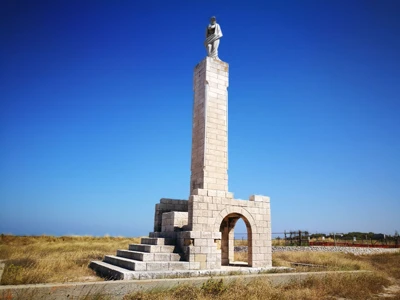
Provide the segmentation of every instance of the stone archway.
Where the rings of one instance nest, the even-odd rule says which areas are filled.
[[[238,220],[242,219],[246,225],[248,242],[248,251],[247,262],[248,266],[252,267],[252,229],[251,225],[249,221],[246,217],[241,214],[237,213],[230,213],[223,219],[220,225],[219,231],[221,232],[221,265],[226,266],[231,265],[235,261],[234,256],[234,228]]]
[[[244,207],[233,206],[229,206],[222,210],[219,214],[214,225],[214,232],[221,232],[221,265],[229,265],[229,262],[234,260],[234,228],[237,221],[241,218],[244,222],[246,226],[247,231],[248,247],[248,266],[252,267],[254,265],[253,262],[253,234],[257,232],[257,227],[255,221],[253,217]]]

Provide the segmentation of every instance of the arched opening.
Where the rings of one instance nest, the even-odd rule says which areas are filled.
[[[245,223],[242,218],[239,218],[235,225],[234,230],[234,263],[240,265],[248,265],[248,239],[247,228]]]
[[[252,231],[251,226],[248,220],[243,215],[236,213],[231,213],[225,217],[222,221],[220,226],[221,238],[221,265],[225,266],[234,265],[252,266]],[[240,219],[242,219],[246,227],[247,233],[247,255],[241,255],[240,261],[235,261],[235,234],[234,232],[235,226]]]

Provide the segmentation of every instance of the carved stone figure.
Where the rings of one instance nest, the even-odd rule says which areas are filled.
[[[216,17],[212,16],[210,20],[210,24],[207,26],[206,31],[206,39],[204,43],[206,47],[208,56],[213,58],[218,59],[218,48],[220,41],[220,39],[223,35],[219,24],[216,23]]]

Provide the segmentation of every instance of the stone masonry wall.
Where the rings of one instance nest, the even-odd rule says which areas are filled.
[[[228,181],[227,168],[228,170],[227,131],[228,67],[227,63],[207,57],[195,67],[194,78],[194,99],[193,116],[192,139],[191,178],[190,192],[197,188],[224,191],[228,191]]]
[[[155,205],[154,229],[154,232],[161,232],[162,228],[162,214],[166,212],[176,211],[179,212],[188,212],[188,200],[182,200],[172,199],[162,198],[159,203]]]
[[[270,202],[268,197],[255,195],[251,196],[249,200],[241,200],[233,199],[232,193],[213,190],[198,189],[193,191],[193,195],[189,198],[189,215],[193,216],[189,220],[189,228],[194,232],[201,232],[200,237],[191,237],[190,247],[187,249],[186,253],[190,261],[200,262],[205,268],[210,269],[219,267],[221,263],[226,264],[232,261],[233,244],[229,246],[230,234],[233,234],[233,227],[229,227],[229,220],[241,218],[243,219],[249,231],[248,239],[249,245],[249,265],[253,267],[270,267],[272,264],[271,241]],[[221,234],[221,238],[217,237]]]
[[[149,235],[153,237],[175,238],[179,251],[183,252],[183,259],[190,262],[199,263],[201,269],[219,269],[223,265],[227,265],[234,261],[233,229],[240,217],[244,220],[248,233],[248,264],[252,267],[272,267],[270,204],[269,197],[254,195],[248,200],[234,199],[233,194],[228,191],[228,120],[227,116],[228,106],[228,63],[207,57],[195,67],[194,78],[194,95],[190,195],[188,201],[182,200],[163,199],[156,206],[154,232]],[[180,226],[175,230],[175,215],[180,221],[184,219],[171,211],[188,212],[187,225]]]
[[[248,229],[249,251],[249,265],[255,267],[268,267],[272,265],[271,256],[270,202],[268,197],[258,196],[251,196],[249,201],[233,199],[233,194],[228,191],[228,84],[228,63],[207,57],[196,66],[194,72],[194,98],[193,117],[190,195],[188,203],[188,233],[180,232],[180,242],[184,250],[185,256],[189,261],[200,262],[202,269],[209,269],[220,268],[221,264],[229,264],[233,259],[233,228],[239,218],[243,219]]]

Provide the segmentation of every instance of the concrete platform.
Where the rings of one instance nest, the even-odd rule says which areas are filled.
[[[115,256],[106,256],[105,261],[92,261],[89,266],[100,276],[110,280],[133,280],[173,278],[198,277],[205,276],[222,276],[234,274],[248,274],[259,274],[271,272],[279,272],[293,270],[290,268],[279,267],[265,268],[252,268],[239,264],[231,266],[222,266],[221,269],[205,270],[200,270],[200,263],[196,262],[165,262],[161,263],[157,262],[135,262],[134,269],[128,269],[132,264],[131,260],[127,260],[127,262]],[[124,267],[120,267],[125,263],[127,263]]]

